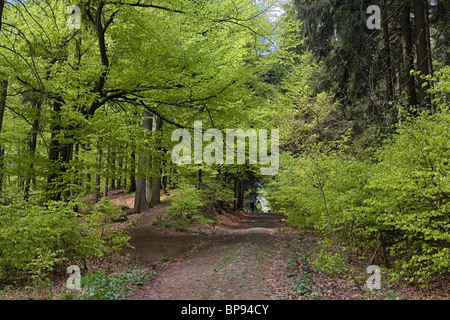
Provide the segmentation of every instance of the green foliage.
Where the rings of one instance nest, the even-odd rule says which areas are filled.
[[[339,274],[345,272],[346,268],[345,263],[340,255],[331,251],[329,247],[329,243],[325,243],[325,246],[322,242],[323,247],[319,248],[315,255],[316,259],[312,262],[312,266],[317,270],[322,271],[330,275]]]
[[[156,218],[153,224],[159,226],[170,228],[174,228],[178,230],[185,230],[192,224],[198,222],[202,223],[211,222],[203,217],[200,212],[200,207],[203,205],[201,191],[194,186],[185,181],[181,181],[178,185],[178,188],[171,190],[171,192],[167,199],[171,204],[168,209],[168,213],[159,214]]]
[[[119,253],[125,246],[131,247],[128,242],[130,238],[126,233],[126,231],[117,228],[113,225],[118,219],[118,213],[121,211],[107,198],[102,198],[93,211],[84,217],[85,227],[89,235],[95,239],[101,240],[101,245],[99,248],[104,252]]]
[[[390,246],[391,255],[406,258],[394,261],[396,266],[400,273],[409,279],[421,281],[433,274],[450,271],[450,169],[449,165],[450,145],[450,114],[448,108],[433,116],[425,112],[420,116],[411,120],[409,124],[399,128],[399,135],[395,136],[378,154],[379,162],[375,168],[374,174],[368,182],[367,189],[371,195],[364,203],[377,215],[377,219],[390,233],[395,232],[398,240]]]
[[[297,228],[315,230],[325,236],[333,234],[337,236],[340,242],[360,249],[360,253],[368,249],[375,252],[379,246],[390,253],[395,267],[391,270],[395,278],[401,277],[406,280],[420,282],[436,274],[450,272],[450,216],[449,211],[450,189],[449,171],[450,137],[450,114],[448,109],[443,109],[433,116],[425,113],[398,128],[398,135],[393,136],[375,155],[375,161],[364,161],[350,157],[341,151],[324,151],[316,150],[296,157],[286,154],[282,155],[280,172],[278,176],[268,184],[268,198],[274,209],[286,214],[288,222]],[[341,257],[325,248],[318,253],[318,260],[314,263],[317,269],[324,269],[330,272],[343,269]]]
[[[225,187],[224,182],[219,180],[213,170],[205,169],[203,172],[203,182],[200,189],[195,186],[187,179],[181,179],[177,184],[177,188],[170,190],[170,194],[166,199],[172,203],[168,209],[168,213],[158,214],[154,222],[154,225],[181,230],[186,229],[197,224],[214,224],[217,207],[220,203],[232,201],[234,196],[232,191]]]
[[[24,202],[0,208],[0,235],[2,246],[0,250],[0,280],[6,280],[22,279],[31,276],[40,277],[71,259],[84,259],[89,256],[98,254],[95,243],[91,243],[89,237],[83,233],[83,227],[76,223],[76,218],[71,207],[57,203],[49,203],[47,208]]]
[[[125,270],[111,274],[108,274],[104,269],[96,272],[88,272],[85,276],[81,277],[81,285],[82,291],[80,294],[63,292],[59,297],[60,300],[123,300],[128,293],[133,292],[135,286],[141,285],[151,280],[156,275],[156,271],[149,272],[133,266],[128,266]]]
[[[313,290],[311,285],[310,284],[311,279],[310,278],[306,273],[305,275],[297,277],[292,283],[290,287],[290,290],[295,293],[303,296],[304,295],[309,295],[311,294]]]
[[[110,218],[113,212],[110,205],[103,203],[100,208],[106,212],[96,211],[82,219],[73,211],[74,203],[48,202],[42,206],[24,202],[1,207],[0,214],[0,238],[2,245],[0,252],[0,281],[12,281],[29,278],[38,279],[57,269],[61,268],[69,262],[84,265],[87,260],[92,257],[103,257],[108,253],[117,252],[124,246],[128,244],[128,236],[112,227]]]
[[[167,199],[171,201],[171,205],[168,210],[172,213],[180,215],[185,215],[189,214],[194,215],[199,213],[199,208],[202,204],[201,197],[201,191],[194,186],[184,181],[179,183],[178,188],[171,190],[171,194]]]

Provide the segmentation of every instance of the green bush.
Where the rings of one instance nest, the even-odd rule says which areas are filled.
[[[390,246],[391,256],[403,258],[395,260],[395,266],[399,273],[411,281],[415,280],[420,281],[434,274],[450,271],[450,150],[450,111],[446,109],[434,116],[424,113],[399,129],[399,134],[394,137],[378,154],[379,163],[375,166],[375,173],[368,182],[367,189],[372,196],[365,201],[367,206],[377,217],[377,221],[382,223],[389,235],[395,237]]]
[[[424,113],[404,124],[398,131],[376,154],[373,162],[359,160],[348,156],[345,152],[335,150],[326,152],[318,151],[306,153],[296,157],[285,154],[281,155],[281,164],[278,176],[268,184],[268,198],[274,209],[286,215],[288,221],[296,228],[313,230],[325,236],[334,235],[341,244],[360,249],[360,255],[370,250],[379,254],[381,250],[390,253],[393,264],[392,274],[395,278],[402,277],[406,280],[420,282],[434,275],[450,271],[450,129],[450,113],[447,108],[434,115]],[[321,257],[325,258],[325,253],[321,252]]]
[[[153,224],[159,226],[170,228],[174,228],[178,230],[185,230],[191,225],[196,223],[205,224],[210,224],[214,222],[212,210],[214,203],[218,198],[221,193],[213,189],[199,189],[185,181],[179,183],[178,188],[171,190],[171,194],[167,198],[171,203],[168,209],[168,213],[159,214],[156,218]]]
[[[167,198],[172,202],[168,210],[172,213],[182,215],[195,215],[199,213],[199,209],[202,204],[201,191],[195,187],[186,182],[180,182],[178,189],[171,190],[171,194]]]
[[[0,281],[12,281],[26,279],[40,279],[58,268],[64,268],[68,263],[83,266],[90,257],[103,257],[106,253],[117,250],[126,245],[129,238],[120,231],[112,228],[110,223],[111,213],[107,203],[103,204],[105,212],[96,211],[81,219],[74,211],[74,203],[50,202],[43,205],[37,205],[26,202],[22,202],[14,205],[4,206],[0,208],[0,275]]]

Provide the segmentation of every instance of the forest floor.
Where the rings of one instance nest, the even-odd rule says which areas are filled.
[[[142,267],[157,271],[157,276],[150,282],[139,287],[132,293],[127,296],[127,300],[226,300],[321,299],[331,300],[388,299],[412,299],[416,300],[435,299],[450,299],[449,284],[448,279],[440,279],[429,284],[429,288],[425,289],[410,285],[386,283],[383,278],[381,290],[368,290],[360,291],[351,279],[347,277],[326,274],[312,269],[309,263],[317,248],[317,236],[305,234],[301,235],[292,231],[278,213],[257,213],[253,214],[243,211],[236,212],[228,208],[218,215],[218,222],[214,228],[186,231],[177,231],[152,225],[156,216],[165,212],[169,204],[163,203],[142,213],[129,215],[130,220],[140,221],[127,231],[131,237],[132,253],[133,261]],[[132,207],[132,198],[125,194],[112,197],[112,201]]]

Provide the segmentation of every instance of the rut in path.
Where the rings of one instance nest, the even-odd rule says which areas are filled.
[[[150,283],[145,285],[126,298],[129,299],[152,299],[161,300],[184,299],[188,300],[211,299],[271,299],[272,294],[266,282],[269,272],[268,267],[271,258],[277,251],[277,244],[274,238],[275,228],[279,226],[281,217],[276,214],[246,214],[239,217],[239,222],[228,229],[223,229],[219,232],[197,239],[200,243],[195,250],[180,260],[172,263],[158,272],[158,276]],[[153,250],[149,245],[148,249]],[[157,242],[156,238],[152,239]]]

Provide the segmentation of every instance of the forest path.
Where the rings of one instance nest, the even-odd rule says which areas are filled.
[[[157,213],[166,209],[167,205],[161,205],[141,214],[141,224],[130,232],[131,244],[135,247],[136,261],[147,266],[152,265],[156,267],[155,263],[159,258],[158,274],[153,281],[141,287],[126,298],[134,300],[160,300],[251,299],[266,299],[283,298],[283,294],[277,294],[276,289],[271,283],[274,267],[272,258],[279,253],[285,245],[276,231],[282,224],[280,215],[274,213],[254,214],[243,212],[225,213],[226,220],[217,228],[217,232],[212,234],[200,234],[185,232],[177,232],[156,228],[150,224]]]
[[[314,257],[309,256],[318,250],[317,238],[309,233],[291,234],[282,220],[282,216],[276,213],[262,214],[251,214],[245,211],[235,212],[228,207],[217,217],[221,224],[216,226],[215,233],[184,232],[153,226],[152,223],[157,215],[166,211],[170,203],[163,203],[142,213],[129,215],[127,231],[131,237],[130,244],[135,248],[130,252],[136,263],[146,268],[157,270],[157,274],[152,281],[139,287],[127,296],[127,300],[229,300],[318,299],[324,300],[409,299],[417,300],[430,299],[448,299],[448,281],[439,281],[434,290],[427,290],[412,286],[383,282],[382,289],[370,294],[358,291],[355,285],[348,277],[330,276],[322,272],[310,272],[302,259],[307,258],[309,264]],[[311,278],[310,285],[313,291],[311,294],[298,296],[292,292],[292,285],[305,274]],[[112,201],[125,205],[129,208],[133,208],[133,199],[131,195],[117,194],[112,197]],[[296,247],[302,256],[293,256],[293,251]]]

